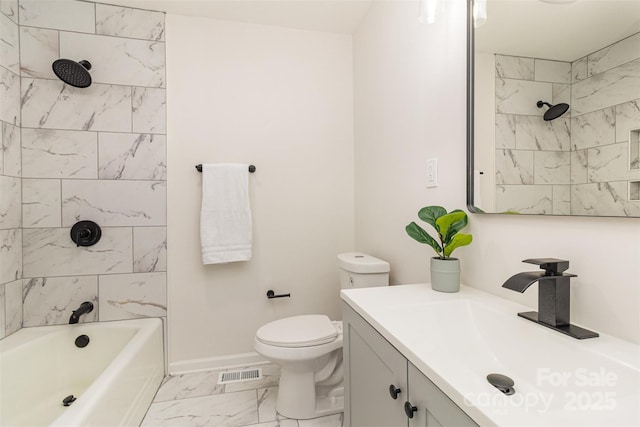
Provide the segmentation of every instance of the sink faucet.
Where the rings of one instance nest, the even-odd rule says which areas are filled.
[[[511,277],[504,283],[502,287],[522,293],[535,282],[539,282],[539,290],[538,299],[539,311],[523,312],[517,314],[519,316],[568,335],[578,339],[598,337],[598,333],[570,324],[570,289],[569,282],[571,277],[577,277],[576,275],[564,272],[569,268],[569,261],[552,258],[543,258],[539,259],[527,259],[522,262],[538,265],[545,271],[522,272]]]
[[[79,308],[73,311],[71,315],[69,320],[69,324],[77,324],[79,321],[80,316],[81,316],[88,313],[92,311],[94,307],[93,303],[89,302],[90,301],[86,301],[81,304]]]

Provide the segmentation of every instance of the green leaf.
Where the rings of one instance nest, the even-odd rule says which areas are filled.
[[[463,211],[458,211],[449,213],[440,217],[436,220],[436,224],[438,228],[438,231],[442,237],[443,241],[446,245],[450,239],[449,229],[452,225],[462,221],[466,215]]]
[[[450,226],[447,234],[444,241],[449,242],[453,236],[459,232],[462,229],[468,225],[468,217],[466,213],[462,210],[456,209],[450,213],[463,212],[465,216],[459,221],[454,223]]]
[[[451,240],[449,244],[445,246],[444,251],[445,257],[449,257],[453,251],[455,249],[459,247],[469,245],[472,241],[472,236],[469,234],[456,234]]]
[[[409,236],[415,240],[421,243],[431,246],[438,255],[442,254],[442,249],[438,242],[434,239],[421,227],[414,222],[411,222],[405,229]]]
[[[418,216],[422,221],[426,222],[432,226],[436,231],[439,231],[435,221],[440,217],[447,214],[446,209],[440,206],[428,206],[423,208],[418,212]]]

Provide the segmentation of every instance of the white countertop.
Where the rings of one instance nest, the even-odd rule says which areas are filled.
[[[429,284],[408,285],[341,290],[341,298],[358,313],[481,426],[640,426],[640,346],[603,334],[596,338],[578,340],[519,317],[516,313],[532,309],[463,285],[458,293],[434,292]],[[487,382],[486,376],[492,372],[507,375],[515,381],[515,394],[507,397]]]

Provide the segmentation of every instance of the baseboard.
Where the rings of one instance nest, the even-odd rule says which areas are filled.
[[[200,372],[229,369],[264,364],[269,363],[266,359],[254,352],[215,357],[205,358],[187,360],[174,362],[169,362],[169,375],[177,375]]]

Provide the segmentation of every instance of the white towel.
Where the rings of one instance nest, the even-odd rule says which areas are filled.
[[[248,186],[248,164],[203,164],[202,169],[201,243],[203,264],[211,264],[250,260],[252,253],[251,247],[252,239],[252,220],[250,206]]]

